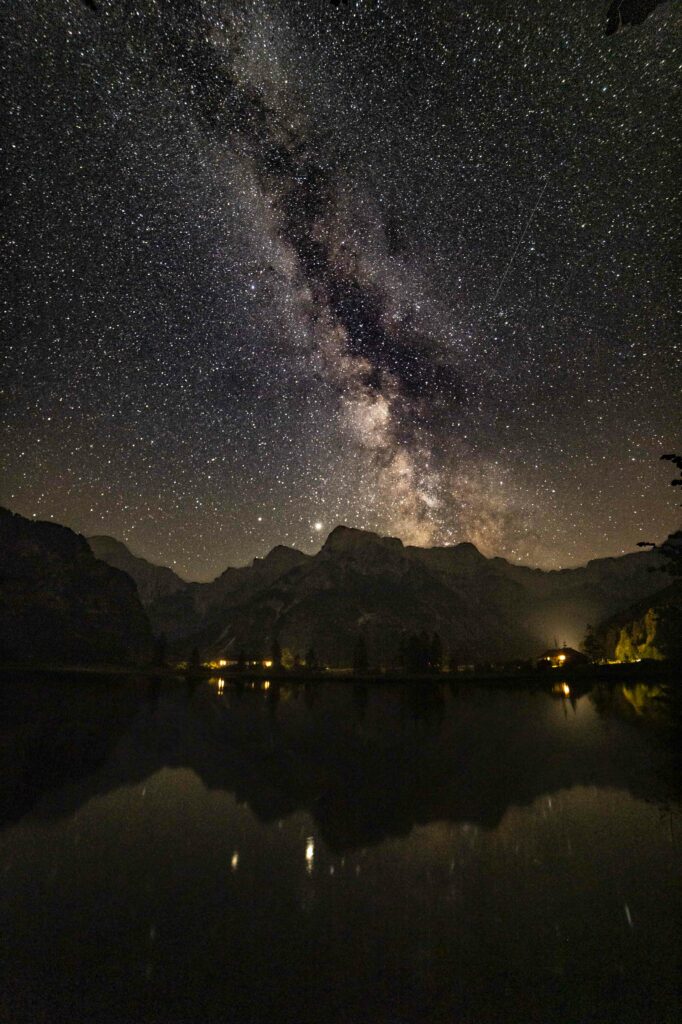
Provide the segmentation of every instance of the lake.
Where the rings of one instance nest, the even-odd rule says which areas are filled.
[[[0,923],[3,938],[0,1019],[14,1024],[50,1022],[348,1024],[554,1022],[669,1022],[677,1019],[681,845],[679,775],[668,699],[660,686],[600,686],[587,693],[508,690],[454,684],[374,685],[350,682],[301,685],[159,682],[140,678],[23,674],[1,674]]]

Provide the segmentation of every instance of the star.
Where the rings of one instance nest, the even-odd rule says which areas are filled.
[[[131,19],[120,5],[35,3],[12,5],[0,69],[7,97],[5,263],[0,502],[22,514],[64,523],[82,533],[134,538],[134,552],[194,579],[210,579],[283,543],[313,552],[322,532],[342,523],[432,546],[470,540],[486,553],[555,569],[635,548],[636,541],[675,530],[678,511],[658,456],[678,448],[679,349],[675,331],[676,90],[680,55],[680,10],[665,4],[629,31],[605,37],[603,12],[590,18],[577,0],[460,9],[448,1],[331,5],[312,0],[255,0],[242,4],[169,4],[140,0]]]

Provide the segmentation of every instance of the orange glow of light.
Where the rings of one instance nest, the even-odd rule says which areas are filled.
[[[305,857],[306,865],[306,873],[311,874],[313,869],[315,854],[315,846],[314,837],[308,837],[306,841]]]

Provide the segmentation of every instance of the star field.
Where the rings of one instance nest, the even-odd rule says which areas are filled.
[[[4,259],[0,502],[25,515],[60,521],[85,534],[110,533],[147,558],[203,580],[285,542],[312,552],[339,521],[427,545],[471,540],[485,552],[544,567],[561,567],[632,549],[639,539],[659,539],[677,526],[677,507],[660,454],[679,449],[678,184],[682,11],[665,3],[637,27],[606,37],[601,5],[554,0],[530,5],[396,0],[253,0],[70,2],[8,5],[1,68],[6,99]]]

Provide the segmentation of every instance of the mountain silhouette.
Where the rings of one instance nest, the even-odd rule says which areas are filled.
[[[462,543],[447,547],[419,548],[370,532],[338,525],[315,556],[281,546],[243,568],[229,568],[211,583],[185,583],[169,571],[133,557],[122,544],[104,546],[100,537],[90,541],[97,555],[129,573],[135,580],[155,631],[166,634],[179,651],[188,652],[195,644],[206,656],[234,658],[243,650],[251,657],[267,658],[274,642],[302,656],[312,647],[323,664],[349,667],[359,636],[365,640],[371,667],[396,665],[401,639],[406,633],[438,631],[452,664],[534,658],[555,640],[579,646],[588,622],[597,622],[661,588],[660,574],[649,571],[660,564],[660,557],[648,551],[595,560],[580,568],[546,571],[483,556],[472,543]]]

